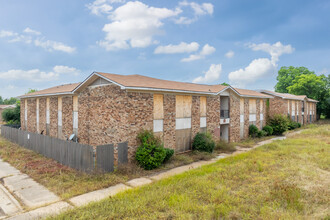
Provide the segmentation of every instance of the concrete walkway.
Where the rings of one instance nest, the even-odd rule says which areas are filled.
[[[150,184],[155,181],[170,177],[205,165],[214,163],[219,160],[231,156],[246,152],[266,144],[272,143],[273,141],[287,139],[283,136],[260,142],[252,148],[245,148],[237,147],[236,151],[232,153],[223,153],[208,161],[203,161],[195,162],[191,164],[179,167],[150,176],[143,177],[131,180],[123,184],[119,184],[107,188],[94,191],[71,198],[68,202],[61,201],[52,193],[25,175],[20,173],[8,164],[0,160],[0,178],[2,178],[7,190],[9,189],[11,193],[21,200],[20,203],[11,196],[7,198],[8,192],[1,194],[0,190],[0,199],[5,198],[8,203],[4,202],[0,202],[0,219],[3,212],[2,218],[12,216],[8,219],[37,219],[46,217],[51,215],[55,215],[72,208],[86,205],[92,202],[96,202],[108,198],[126,190],[145,185]],[[22,209],[20,204],[24,206],[30,205],[28,207],[45,206],[33,210],[22,213]],[[2,170],[6,167],[7,171]],[[21,183],[22,180],[26,183]],[[53,203],[49,205],[44,204]],[[42,192],[41,194],[37,192]]]
[[[61,199],[58,197],[43,186],[39,184],[25,174],[22,174],[21,172],[2,160],[0,158],[0,219],[17,214],[25,210],[29,210],[57,202]]]

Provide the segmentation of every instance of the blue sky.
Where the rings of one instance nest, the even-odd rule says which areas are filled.
[[[57,85],[81,81],[94,71],[98,71],[122,74],[139,74],[163,79],[212,84],[226,82],[238,87],[252,89],[274,89],[278,69],[282,66],[305,66],[318,74],[330,72],[330,1],[285,1],[281,0],[273,1],[234,0],[212,1],[190,1],[186,0],[172,1],[157,0],[149,1],[103,0],[90,1],[84,0],[58,1],[26,0],[0,0],[0,95],[4,97],[18,96],[25,93],[29,88],[42,89]]]

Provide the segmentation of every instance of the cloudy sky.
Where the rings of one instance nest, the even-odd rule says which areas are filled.
[[[256,1],[252,0],[193,1],[183,0],[175,1],[153,0],[146,1],[104,0],[89,1],[85,0],[59,0],[55,1],[35,0],[0,0],[0,95],[4,97],[18,96],[25,93],[29,88],[42,89],[56,85],[83,81],[92,71],[98,71],[122,74],[139,74],[163,79],[211,84],[226,82],[238,87],[252,89],[274,89],[278,69],[282,66],[305,66],[318,74],[330,72],[330,1],[326,0],[309,1],[295,0]]]

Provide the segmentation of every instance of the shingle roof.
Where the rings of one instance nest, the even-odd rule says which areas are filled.
[[[319,101],[308,98],[306,95],[295,95],[287,93],[280,93],[272,91],[264,90],[263,90],[260,92],[276,96],[281,97],[285,99],[299,100],[302,101],[306,99],[306,97],[308,101],[317,102]]]
[[[239,92],[242,96],[254,96],[258,97],[271,98],[271,96],[264,94],[261,93],[253,90],[241,89],[235,88],[235,90]]]
[[[63,94],[70,93],[81,83],[73,83],[71,84],[67,84],[53,87],[42,90],[35,92],[27,94],[20,96],[20,98],[32,97],[37,96],[45,96],[50,95]]]
[[[57,95],[64,94],[71,94],[85,87],[82,87],[88,85],[97,77],[101,77],[121,86],[125,89],[165,91],[193,93],[210,94],[215,95],[227,89],[231,89],[235,91],[239,95],[249,97],[272,98],[272,96],[268,96],[259,92],[251,90],[241,89],[236,89],[229,86],[219,85],[212,85],[198,84],[186,82],[181,82],[165,80],[150,77],[139,75],[122,75],[106,73],[99,72],[95,72],[87,78],[84,82],[80,83],[76,83],[57,86],[32,93],[20,96],[20,98],[43,96]]]
[[[99,74],[110,80],[115,82],[121,85],[126,87],[149,88],[157,89],[172,90],[176,90],[196,92],[216,93],[226,88],[228,86],[218,85],[208,85],[191,83],[185,82],[181,82],[165,80],[155,78],[139,75],[124,75],[112,74],[108,73],[96,72]]]
[[[0,105],[0,109],[13,108],[17,107],[16,106],[15,104],[11,105]]]

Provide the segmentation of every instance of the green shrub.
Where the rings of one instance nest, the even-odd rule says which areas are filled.
[[[214,142],[210,133],[197,133],[193,140],[192,146],[193,150],[203,151],[207,152],[212,153],[215,147],[215,142]]]
[[[21,104],[17,103],[15,108],[8,108],[3,110],[2,115],[3,120],[8,123],[9,122],[11,123],[15,122],[16,124],[20,124],[20,105]]]
[[[138,134],[137,139],[139,140],[140,144],[140,145],[137,150],[136,155],[135,157],[138,162],[140,166],[147,170],[149,170],[154,169],[158,167],[164,162],[168,161],[174,153],[174,150],[170,149],[164,148],[160,138],[156,137],[152,131],[150,130],[143,130]]]
[[[166,156],[163,162],[165,163],[166,162],[173,156],[174,152],[174,150],[172,150],[174,149],[164,148],[166,152]]]
[[[268,136],[272,135],[273,133],[273,128],[271,126],[267,125],[265,126],[264,126],[262,130],[266,132]]]
[[[290,122],[288,126],[288,130],[292,130],[298,128],[302,127],[301,126],[301,124],[299,123],[294,121],[290,121]]]
[[[267,136],[267,132],[263,130],[259,130],[261,131],[258,131],[257,136],[259,138],[266,136]]]
[[[138,148],[136,154],[136,160],[139,162],[140,166],[147,170],[155,169],[161,165],[166,157],[166,152],[165,148],[150,144],[146,143],[144,143],[139,147]]]
[[[229,143],[222,140],[218,140],[220,141],[217,141],[215,149],[223,152],[232,152],[236,150],[236,148],[233,143]]]
[[[256,137],[258,133],[258,129],[255,125],[251,124],[249,127],[249,135],[253,137]]]
[[[267,125],[271,126],[273,129],[273,134],[277,135],[281,135],[286,131],[288,130],[289,121],[287,117],[287,116],[282,115],[280,114],[276,114],[278,115],[274,115],[271,119],[270,117]]]

